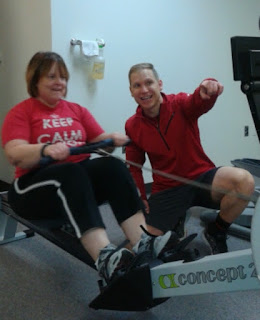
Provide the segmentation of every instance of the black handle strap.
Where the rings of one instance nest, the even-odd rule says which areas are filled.
[[[109,147],[114,145],[113,139],[107,139],[94,143],[88,144],[78,147],[71,147],[70,150],[70,155],[75,155],[87,153],[93,153],[97,151],[97,149]]]
[[[113,139],[107,139],[94,143],[87,144],[79,147],[72,147],[68,150],[70,150],[70,155],[76,155],[90,153],[94,153],[99,150],[98,149],[114,146],[114,142]],[[45,166],[50,164],[54,162],[55,160],[49,156],[45,156],[43,157],[42,157],[39,163],[40,166]]]

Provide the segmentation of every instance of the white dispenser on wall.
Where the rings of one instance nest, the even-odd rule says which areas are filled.
[[[104,44],[99,44],[99,55],[94,57],[93,61],[93,65],[92,69],[91,76],[93,79],[99,79],[99,80],[104,78],[105,60],[103,51],[104,49]]]

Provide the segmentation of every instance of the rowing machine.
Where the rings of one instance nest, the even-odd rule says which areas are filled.
[[[155,305],[163,302],[169,298],[176,296],[202,294],[260,289],[260,239],[259,235],[260,221],[260,200],[257,200],[255,211],[252,221],[251,234],[251,238],[252,248],[210,256],[206,256],[201,259],[190,262],[178,261],[166,263],[159,262],[155,265],[145,265],[132,271],[113,282],[103,290],[97,298],[89,306],[95,309],[100,309],[136,311],[147,310]]]
[[[174,296],[200,294],[241,290],[260,289],[260,241],[258,231],[260,227],[260,200],[257,200],[251,228],[252,249],[248,249],[211,256],[207,256],[201,259],[190,262],[186,262],[182,260],[166,263],[158,260],[154,261],[150,264],[145,263],[131,270],[123,276],[116,279],[108,285],[104,287],[100,286],[101,293],[90,303],[90,307],[96,309],[123,310],[138,310],[136,311],[146,310],[155,306]],[[55,221],[56,225],[49,225],[50,221],[45,221],[41,221],[41,225],[37,225],[36,221],[26,221],[12,213],[7,213],[0,209],[0,222],[4,221],[0,230],[0,244],[17,239],[14,226],[15,223],[20,222],[41,235],[93,267],[93,261],[87,257],[86,251],[84,251],[85,258],[81,258],[81,254],[78,254],[77,249],[84,250],[77,238],[61,229],[62,221]],[[94,152],[89,149],[87,152]],[[8,229],[11,224],[12,228]]]

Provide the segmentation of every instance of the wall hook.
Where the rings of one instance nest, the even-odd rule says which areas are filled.
[[[73,46],[77,45],[81,46],[82,44],[82,40],[78,40],[78,39],[73,38],[70,40],[70,44]],[[96,39],[97,42],[100,47],[104,47],[105,45],[105,43],[103,39]]]

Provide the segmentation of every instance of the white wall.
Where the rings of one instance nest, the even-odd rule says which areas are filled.
[[[53,50],[62,53],[71,71],[71,77],[68,98],[78,102],[90,109],[107,131],[124,130],[124,122],[135,111],[136,105],[129,93],[127,74],[131,65],[140,62],[148,61],[154,64],[164,82],[164,91],[168,93],[183,91],[192,92],[203,78],[210,77],[215,77],[224,84],[225,90],[213,110],[201,118],[200,122],[202,143],[207,153],[217,165],[230,165],[230,160],[243,157],[260,158],[259,144],[246,97],[240,90],[240,83],[233,81],[233,77],[230,42],[230,37],[238,35],[249,36],[259,36],[258,21],[260,9],[260,0],[228,0],[211,1],[205,0],[124,0],[95,1],[75,0],[52,0],[52,21],[54,22],[52,32]],[[80,54],[79,48],[70,48],[69,40],[73,37],[85,40],[93,40],[99,37],[104,38],[106,45],[105,49],[106,67],[104,80],[93,81],[87,77],[88,66]],[[249,137],[243,136],[245,124],[249,126]],[[61,20],[61,7],[65,7]],[[151,179],[147,175],[146,182]]]
[[[0,0],[0,55],[1,59],[0,68],[0,127],[4,118],[9,109],[15,104],[27,97],[25,81],[25,71],[28,61],[35,52],[41,50],[51,50],[51,27],[50,4],[50,0]],[[11,182],[13,174],[13,168],[7,162],[3,154],[2,148],[0,148],[0,180]]]
[[[260,36],[258,26],[260,0],[219,0],[214,2],[206,0],[112,0],[100,1],[72,0],[51,0],[51,24],[48,16],[49,10],[49,0],[0,0],[0,22],[5,15],[1,8],[3,2],[9,13],[9,19],[5,18],[4,28],[12,29],[12,24],[19,30],[17,35],[12,34],[13,46],[8,46],[10,55],[17,55],[17,48],[21,51],[27,50],[30,55],[36,51],[50,48],[50,27],[51,31],[52,50],[63,55],[71,74],[68,98],[85,106],[92,112],[107,131],[123,131],[125,120],[135,112],[136,105],[129,92],[127,74],[132,64],[146,61],[154,63],[164,83],[164,90],[167,94],[182,91],[192,92],[204,77],[215,77],[224,84],[225,88],[214,109],[200,119],[200,123],[203,146],[216,165],[229,165],[232,159],[245,157],[260,158],[259,144],[246,98],[240,90],[240,82],[233,82],[230,37],[237,35],[250,36]],[[89,65],[80,53],[80,47],[70,47],[70,38],[85,40],[105,39],[106,44],[104,53],[106,58],[105,79],[92,81],[88,76]],[[13,82],[8,79],[1,94],[5,98],[0,110],[5,110],[23,98],[25,93],[25,85],[21,79],[17,84],[15,96],[6,93],[6,86],[11,86]],[[13,77],[23,77],[28,55],[24,53],[18,69],[11,72]],[[244,125],[249,125],[249,137],[243,137]],[[5,35],[0,30],[0,52],[2,47],[2,41]],[[4,168],[0,168],[0,180],[5,176]],[[146,175],[146,181],[150,182],[150,174]],[[17,47],[18,34],[21,44]],[[0,65],[0,77],[3,69]],[[39,42],[39,32],[40,36],[43,40]],[[25,42],[29,48],[25,50]],[[117,153],[121,155],[121,149]]]

